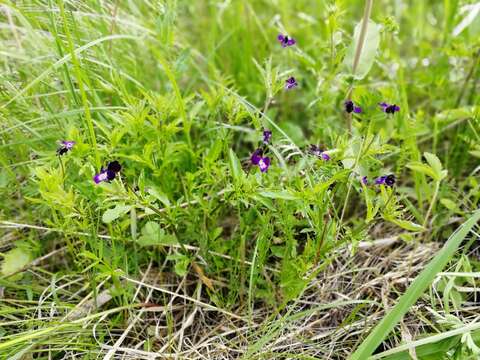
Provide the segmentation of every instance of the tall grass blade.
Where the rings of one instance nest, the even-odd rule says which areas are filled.
[[[443,247],[417,277],[398,302],[394,307],[379,323],[351,356],[350,360],[363,360],[368,358],[388,335],[391,331],[428,287],[436,276],[452,258],[461,243],[471,230],[478,222],[480,218],[480,210],[477,210],[467,221],[453,233]]]

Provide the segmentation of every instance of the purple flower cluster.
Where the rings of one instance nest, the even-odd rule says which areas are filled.
[[[115,179],[116,175],[120,172],[122,167],[117,160],[108,163],[106,168],[101,168],[100,172],[93,177],[93,181],[97,184],[104,182],[109,182]],[[57,154],[60,156],[65,154],[73,148],[76,143],[75,141],[64,140],[60,142],[60,146],[57,150]]]
[[[387,175],[381,176],[376,178],[373,183],[376,185],[385,185],[391,187],[395,184],[396,180],[394,173],[389,175]],[[366,186],[370,183],[369,182],[367,176],[363,176],[361,179],[361,183]]]
[[[381,103],[379,103],[379,105],[385,113],[389,114],[393,114],[400,111],[400,107],[395,104],[390,104],[383,102]]]
[[[326,161],[330,160],[330,156],[318,146],[313,144],[311,144],[308,151],[311,154],[321,159]]]
[[[270,157],[266,156],[268,150],[268,146],[271,142],[272,136],[272,131],[267,129],[263,129],[263,137],[262,146],[257,148],[252,154],[250,158],[251,164],[259,167],[259,168],[262,173],[267,172],[269,167],[270,167],[271,161]]]
[[[361,107],[355,105],[352,100],[348,100],[344,102],[345,110],[348,113],[361,113],[362,111]]]
[[[264,149],[260,148],[259,148],[255,150],[251,156],[251,163],[254,165],[258,166],[260,170],[262,173],[267,171],[270,165],[271,161],[269,157],[265,156],[264,155]]]
[[[382,111],[386,113],[387,114],[393,114],[400,111],[400,107],[398,105],[394,104],[389,104],[384,102],[380,102],[379,105]],[[362,113],[362,110],[360,106],[356,106],[352,100],[348,100],[344,102],[344,108],[347,113]]]
[[[296,40],[292,38],[287,35],[279,34],[277,37],[277,39],[282,46],[282,47],[286,48],[285,47],[293,46],[296,42]]]

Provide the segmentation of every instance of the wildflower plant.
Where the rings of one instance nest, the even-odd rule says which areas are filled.
[[[240,2],[116,2],[35,3],[35,7],[3,4],[4,25],[0,33],[2,67],[0,149],[0,210],[5,239],[0,250],[0,299],[6,299],[0,354],[61,358],[92,352],[101,357],[144,356],[164,352],[189,357],[276,358],[284,348],[301,357],[369,358],[371,352],[355,354],[355,344],[362,344],[373,324],[388,314],[383,304],[405,304],[401,294],[426,262],[388,257],[411,247],[432,257],[456,228],[465,230],[462,256],[448,255],[452,270],[464,273],[480,271],[470,256],[476,237],[464,226],[479,204],[478,157],[478,59],[473,26],[454,36],[455,6],[434,5],[426,14],[418,4],[405,4],[407,11],[383,18],[372,0],[361,3],[297,1],[268,6],[252,0]],[[470,322],[472,301],[468,288],[478,285],[474,282],[460,287],[453,281],[440,290],[442,301],[422,290],[416,300],[428,302],[416,307],[415,338],[442,332],[429,308],[444,314],[450,309]],[[467,350],[457,340],[443,344],[441,357],[475,350],[473,329]],[[399,282],[378,265],[383,256],[406,271],[400,277],[409,281]],[[402,353],[401,337],[393,335],[379,348]],[[375,279],[393,279],[391,285],[380,289]],[[219,324],[228,324],[236,335],[227,337]],[[346,335],[334,330],[341,324],[352,330]],[[325,14],[325,23],[307,14]],[[395,328],[395,334],[408,334],[408,328]],[[445,83],[456,96],[445,96]],[[448,269],[447,281],[458,277]]]

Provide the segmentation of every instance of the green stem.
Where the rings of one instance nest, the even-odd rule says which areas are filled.
[[[438,195],[439,189],[440,181],[435,181],[435,188],[433,196],[429,207],[427,211],[423,225],[424,229],[426,226],[432,210],[434,206]]]
[[[352,68],[352,75],[354,76],[358,66],[365,40],[368,28],[368,25],[373,5],[373,0],[366,0],[366,2],[362,21],[362,25],[358,41],[356,45],[355,54],[353,63]],[[353,91],[354,81],[354,79],[347,92],[347,97],[346,95],[347,100],[351,100]],[[352,114],[347,114],[347,125],[349,133],[351,133]]]
[[[89,134],[90,142],[93,148],[95,155],[96,168],[99,169],[101,165],[100,159],[97,147],[97,143],[94,128],[93,121],[87,96],[84,86],[81,68],[75,51],[73,42],[70,31],[68,25],[65,13],[63,0],[57,0],[63,22],[65,34],[67,39],[76,77],[77,77],[78,85],[81,96],[82,104],[85,110],[85,117]]]

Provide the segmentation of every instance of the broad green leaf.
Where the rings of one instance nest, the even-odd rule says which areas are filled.
[[[229,162],[231,171],[234,178],[234,179],[238,179],[240,176],[242,171],[240,162],[237,157],[235,153],[232,149],[230,149],[229,154]]]
[[[141,235],[138,239],[138,244],[141,246],[148,246],[175,245],[179,243],[174,235],[165,233],[164,229],[162,229],[158,223],[152,221],[148,221],[144,226],[141,231]]]
[[[360,56],[355,74],[351,74],[357,79],[363,79],[369,72],[374,62],[380,42],[380,30],[381,26],[373,21],[369,20],[367,31]],[[348,48],[344,61],[344,63],[349,72],[353,72],[353,66],[357,44],[358,44],[362,25],[362,21],[356,25],[354,32],[354,36],[353,40]]]
[[[446,175],[447,174],[443,172],[443,168],[441,162],[436,155],[431,153],[425,152],[424,155],[428,163],[431,167],[435,173],[437,177],[437,181],[443,179]]]
[[[432,178],[433,179],[438,180],[437,175],[433,169],[429,166],[425,164],[423,164],[419,162],[414,162],[407,164],[407,167],[417,172],[422,173]]]
[[[480,150],[473,150],[468,152],[470,153],[470,154],[476,157],[480,158]]]
[[[453,201],[447,198],[442,198],[441,200],[440,198],[440,203],[448,209],[450,210],[454,210],[457,209],[457,204]]]
[[[115,220],[124,215],[128,212],[130,211],[131,207],[130,205],[116,205],[114,208],[106,210],[103,215],[101,220],[105,223],[110,223]]]
[[[171,203],[169,199],[161,190],[156,187],[151,187],[153,188],[148,189],[148,193],[153,196],[157,199],[164,205],[168,207],[172,206],[171,205]]]
[[[190,265],[190,260],[186,255],[180,254],[175,254],[167,256],[167,260],[171,260],[175,261],[175,271],[177,275],[181,276],[185,276],[187,274],[189,263]]]
[[[31,262],[32,258],[31,254],[28,250],[18,247],[11,250],[4,254],[3,260],[1,264],[1,272],[2,276],[8,276],[15,273],[23,268]]]
[[[399,298],[397,304],[391,309],[386,314],[378,324],[373,329],[365,340],[359,346],[349,359],[352,360],[361,360],[368,359],[370,356],[390,333],[392,330],[415,303],[433,281],[435,277],[445,266],[455,254],[462,242],[469,234],[472,228],[477,224],[480,219],[480,210],[477,210],[450,237],[443,247],[434,257],[408,288],[404,294]]]

